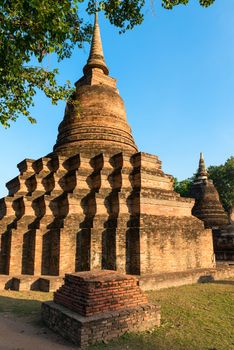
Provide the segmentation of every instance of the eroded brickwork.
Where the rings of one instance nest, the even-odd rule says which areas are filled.
[[[42,304],[42,317],[45,323],[52,329],[79,346],[84,347],[102,341],[107,341],[117,337],[127,332],[140,331],[145,331],[160,325],[160,307],[157,305],[149,304],[146,296],[140,289],[136,278],[111,271],[104,270],[102,271],[85,272],[76,274],[66,275],[65,280],[65,284],[54,294],[54,302],[47,302]]]
[[[214,250],[217,261],[234,261],[234,239],[233,228],[230,217],[228,220],[228,216],[223,207],[220,200],[219,195],[213,183],[209,178],[202,153],[200,154],[199,168],[190,190],[191,197],[195,198],[195,203],[192,211],[193,215],[197,217],[203,221],[206,228],[212,229],[213,233]]]
[[[103,270],[95,270],[91,272],[84,272],[73,274],[65,274],[65,284],[54,294],[54,302],[58,304],[62,305],[71,310],[78,313],[83,316],[90,316],[110,311],[115,311],[131,307],[147,304],[148,300],[139,287],[138,281],[134,276],[124,275],[113,271]]]
[[[192,210],[193,215],[197,217],[203,221],[206,228],[217,229],[228,224],[228,217],[222,205],[220,200],[219,195],[213,183],[209,178],[204,161],[202,152],[200,155],[199,168],[191,187],[190,193],[191,197],[195,198],[195,202],[194,206]]]
[[[120,153],[116,155],[102,154],[89,158],[87,154],[68,157],[56,155],[35,161],[26,160],[20,175],[8,184],[10,195],[1,201],[2,218],[1,223],[0,273],[15,276],[23,274],[61,276],[68,272],[81,271],[92,269],[111,269],[138,275],[159,272],[182,271],[190,269],[213,267],[213,250],[210,230],[204,230],[202,222],[190,215],[194,200],[182,198],[172,190],[172,178],[162,172],[160,163],[157,157],[143,153],[138,153],[131,156]],[[34,182],[34,187],[27,185]]]
[[[230,262],[233,266],[234,256],[234,207],[231,207],[229,213],[229,221],[228,225],[226,225],[217,230],[213,230],[214,244],[214,248],[217,260],[219,261],[226,262]]]

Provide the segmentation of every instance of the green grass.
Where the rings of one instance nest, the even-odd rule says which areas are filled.
[[[148,293],[149,300],[154,303],[159,303],[161,306],[162,323],[160,328],[156,328],[148,332],[125,335],[119,339],[106,344],[100,344],[90,347],[89,350],[178,350],[234,350],[234,281],[227,280],[209,284],[200,284],[167,289]],[[12,312],[18,315],[28,315],[32,313],[39,317],[40,307],[40,301],[52,299],[52,294],[47,293],[23,292],[0,292],[0,312]]]
[[[9,312],[14,314],[17,316],[28,316],[34,314],[40,316],[41,302],[44,301],[51,300],[53,297],[53,293],[31,292],[4,291],[0,291],[0,313],[5,312]]]

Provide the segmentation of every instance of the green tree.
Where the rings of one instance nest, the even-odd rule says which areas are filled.
[[[218,191],[221,200],[224,207],[227,212],[233,205],[234,207],[234,158],[232,155],[225,163],[225,164],[218,166],[210,166],[208,169],[209,178],[212,179],[215,186]]]
[[[82,47],[85,42],[89,41],[92,30],[92,26],[84,21],[80,14],[80,5],[87,6],[86,10],[90,13],[94,13],[97,5],[95,0],[83,1],[85,0],[62,0],[58,1],[38,0],[0,0],[0,122],[4,127],[9,126],[10,121],[14,121],[22,114],[32,122],[35,122],[30,113],[29,109],[33,104],[33,98],[38,88],[42,90],[51,100],[54,105],[61,99],[67,99],[71,92],[69,82],[63,86],[59,86],[56,79],[58,73],[57,69],[50,70],[42,65],[46,55],[54,53],[57,57],[58,61],[71,56],[74,46]],[[145,0],[105,0],[99,2],[98,10],[102,10],[111,23],[120,28],[120,32],[131,29],[136,25],[141,24],[143,20],[142,10],[145,4]],[[163,8],[170,9],[181,4],[187,5],[190,0],[156,0],[161,1]],[[199,0],[200,4],[206,7],[212,4],[215,0]]]
[[[177,178],[174,178],[174,190],[178,193],[183,197],[189,197],[190,190],[192,183],[194,179],[194,177],[192,177],[181,181],[180,180],[179,182]]]
[[[181,4],[186,5],[188,4],[190,0],[162,0],[162,6],[167,9],[173,9],[174,6],[181,5]],[[214,3],[216,1],[214,0],[199,0],[200,5],[206,7],[207,7]]]

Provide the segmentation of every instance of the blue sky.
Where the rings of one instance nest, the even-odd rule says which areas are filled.
[[[111,26],[101,14],[100,20],[105,58],[110,70],[110,75],[118,79],[118,87],[126,106],[128,119],[139,150],[158,155],[161,161],[164,171],[181,179],[191,176],[196,170],[200,151],[203,151],[207,165],[219,165],[234,153],[234,0],[216,0],[215,4],[206,10],[198,5],[198,0],[190,0],[190,6],[180,6],[169,12],[161,8],[159,0],[155,0],[155,7],[152,11],[149,0],[144,10],[145,20],[142,25],[120,36],[117,29]],[[7,130],[0,127],[0,157],[1,161],[0,184],[0,197],[6,194],[5,183],[18,174],[16,165],[25,158],[38,159],[51,151],[56,140],[58,124],[62,119],[66,102],[61,102],[55,107],[39,92],[35,99],[36,107],[31,111],[39,123],[33,125],[21,118]],[[73,83],[80,77],[89,52],[89,46],[82,50],[76,49],[72,57],[59,64],[60,74],[59,80],[63,83],[68,79]],[[44,64],[52,68],[57,65],[53,57],[48,57]]]

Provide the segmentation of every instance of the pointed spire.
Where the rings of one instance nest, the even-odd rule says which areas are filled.
[[[203,154],[201,151],[200,155],[199,166],[196,177],[199,178],[207,179],[208,177],[208,173],[206,169],[205,161],[204,160]]]
[[[95,16],[94,27],[93,36],[90,50],[90,54],[86,65],[84,66],[83,70],[84,74],[87,74],[90,69],[95,68],[99,68],[103,70],[104,74],[108,75],[109,71],[107,66],[105,62],[103,51],[101,38],[100,29],[98,21],[98,12],[96,12]]]

